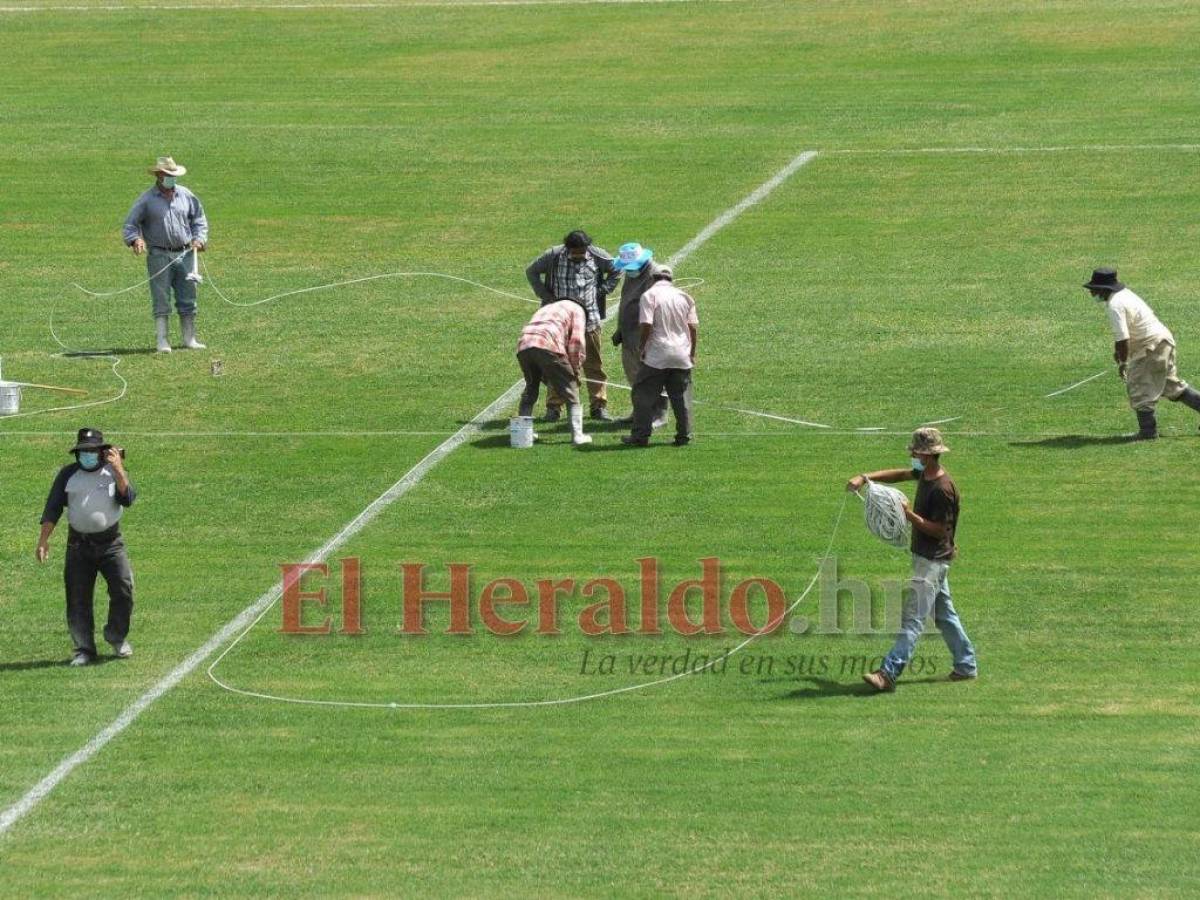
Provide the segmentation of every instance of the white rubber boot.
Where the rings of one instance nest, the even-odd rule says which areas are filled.
[[[577,446],[592,444],[592,437],[583,432],[583,409],[581,404],[576,403],[570,406],[569,412],[572,437],[572,443]]]
[[[180,320],[184,347],[188,349],[206,349],[206,345],[202,344],[196,338],[195,315],[180,315]]]
[[[164,353],[170,353],[172,350],[169,339],[169,317],[165,316],[155,316],[156,328],[156,344],[157,352]]]

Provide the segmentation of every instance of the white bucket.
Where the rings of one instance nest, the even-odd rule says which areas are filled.
[[[510,445],[515,448],[526,449],[532,447],[534,441],[533,416],[515,416],[510,421]]]
[[[21,393],[21,385],[14,383],[0,381],[0,416],[9,415],[13,415],[19,412]]]

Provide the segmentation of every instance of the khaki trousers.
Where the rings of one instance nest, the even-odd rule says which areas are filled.
[[[1164,339],[1144,354],[1128,361],[1126,371],[1126,384],[1131,408],[1136,411],[1153,411],[1158,401],[1165,396],[1169,400],[1176,400],[1189,386],[1178,377],[1176,369],[1175,348],[1172,342]]]
[[[607,407],[607,376],[603,368],[601,352],[602,329],[597,329],[586,332],[585,339],[586,354],[583,366],[583,374],[590,400],[590,410]],[[565,403],[562,395],[553,385],[548,385],[546,404],[547,408],[559,408]]]

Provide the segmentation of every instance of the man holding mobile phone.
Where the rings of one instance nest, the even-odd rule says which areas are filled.
[[[36,550],[37,562],[44,563],[49,558],[49,539],[65,509],[68,513],[69,531],[64,570],[67,625],[75,646],[71,666],[86,666],[98,658],[94,637],[94,591],[97,574],[106,580],[110,603],[104,636],[118,658],[128,658],[134,653],[127,639],[133,606],[133,577],[119,525],[124,509],[132,505],[137,495],[124,468],[123,450],[105,442],[102,432],[87,427],[79,430],[76,445],[69,450],[77,460],[61,469],[52,486],[41,520],[41,531]]]

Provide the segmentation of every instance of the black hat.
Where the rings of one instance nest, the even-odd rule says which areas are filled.
[[[110,446],[104,439],[102,432],[98,430],[87,428],[82,428],[78,432],[76,445],[69,450],[69,454],[84,450],[102,450]]]
[[[1091,290],[1113,292],[1121,291],[1125,288],[1125,284],[1119,281],[1116,269],[1104,267],[1095,269],[1090,282],[1083,285],[1085,289]]]

